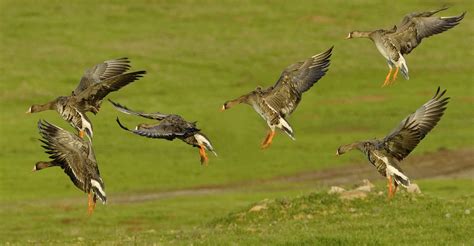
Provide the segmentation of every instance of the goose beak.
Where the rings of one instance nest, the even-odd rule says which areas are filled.
[[[223,105],[220,110],[222,112],[226,110],[225,105]]]
[[[340,154],[338,149],[336,152],[336,156],[339,156]]]
[[[31,107],[24,113],[29,114],[31,113]]]
[[[350,32],[346,37],[345,39],[351,39],[352,38]]]

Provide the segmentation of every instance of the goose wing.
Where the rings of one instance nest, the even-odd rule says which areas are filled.
[[[89,172],[91,167],[97,175],[100,175],[94,153],[90,143],[63,129],[47,122],[39,120],[38,125],[39,131],[43,139],[39,140],[45,145],[42,145],[46,153],[50,154],[50,158],[61,167],[75,185],[79,188],[85,191],[90,188],[90,182],[89,182],[91,175]]]
[[[426,135],[430,130],[434,128],[443,115],[448,103],[449,97],[443,97],[446,91],[444,89],[441,93],[439,87],[434,97],[424,104],[413,113],[408,116],[388,135],[383,140],[384,149],[390,154],[400,161],[404,159],[417,145]]]
[[[78,95],[83,91],[90,86],[100,82],[104,80],[124,73],[129,70],[130,66],[128,58],[124,57],[122,58],[107,60],[98,64],[87,70],[86,70],[74,92],[73,91],[74,95]]]
[[[104,80],[99,83],[96,83],[88,87],[82,91],[77,95],[78,101],[82,102],[86,101],[90,104],[96,103],[100,101],[111,92],[116,91],[127,85],[132,82],[141,78],[147,71],[135,71],[137,72],[132,72],[118,75],[113,77],[108,78]]]
[[[275,85],[267,89],[264,93],[264,99],[275,111],[279,112],[281,116],[286,116],[292,113],[296,108],[301,99],[303,93],[311,88],[319,79],[325,75],[329,67],[331,54],[333,47],[324,52],[313,56],[311,58],[298,62],[287,67],[282,73]]]
[[[113,105],[117,110],[123,113],[133,115],[139,116],[150,119],[158,120],[162,120],[168,116],[167,114],[163,114],[158,112],[154,113],[145,113],[137,111],[134,111],[130,109],[125,106],[108,99]]]
[[[192,127],[185,127],[181,124],[166,120],[166,119],[159,124],[155,126],[151,127],[137,127],[136,129],[132,130],[126,127],[120,122],[118,116],[116,120],[122,129],[126,130],[138,135],[150,138],[160,138],[169,140],[173,140],[174,138],[178,138],[186,136],[194,132],[199,131],[199,129]]]
[[[413,27],[416,31],[416,37],[419,43],[424,38],[437,34],[441,33],[458,25],[460,21],[464,18],[465,12],[458,16],[444,17],[432,16],[441,11],[448,9],[446,6],[442,8],[437,10],[432,11],[412,13],[405,16],[402,21],[400,26],[401,31]]]

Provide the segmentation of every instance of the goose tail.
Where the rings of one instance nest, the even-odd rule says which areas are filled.
[[[406,61],[402,55],[400,54],[399,54],[400,56],[398,64],[397,64],[400,69],[400,70],[402,74],[406,80],[409,80],[409,72],[408,67],[406,63]]]
[[[290,125],[284,118],[280,117],[279,119],[279,123],[278,123],[277,127],[283,130],[292,140],[296,140],[294,136],[294,133],[292,127]]]

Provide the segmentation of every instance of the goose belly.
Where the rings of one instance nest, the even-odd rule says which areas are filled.
[[[378,42],[375,43],[376,47],[381,55],[387,60],[391,60],[388,53],[386,49],[386,47],[384,47],[382,43]]]

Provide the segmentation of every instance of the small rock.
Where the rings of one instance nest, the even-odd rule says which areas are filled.
[[[258,204],[260,205],[256,205],[249,210],[249,212],[256,212],[269,208],[265,205],[267,204]]]
[[[421,191],[418,185],[414,183],[411,183],[407,188],[408,193],[412,193],[421,194]]]
[[[345,190],[344,188],[336,186],[332,186],[328,192],[328,194],[338,194],[344,192]]]
[[[371,192],[371,191],[375,186],[367,179],[365,179],[361,182],[363,182],[363,185],[360,186],[355,189],[356,190],[366,192]]]

